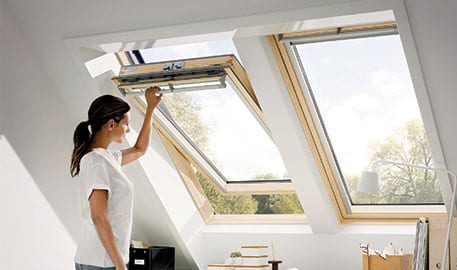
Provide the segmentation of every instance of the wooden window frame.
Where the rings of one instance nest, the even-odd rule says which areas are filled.
[[[218,192],[229,195],[252,194],[291,194],[296,192],[291,183],[269,183],[241,184],[227,183],[219,178],[191,144],[178,132],[163,114],[159,110],[155,110],[153,117],[154,118],[153,125],[172,160],[182,180],[204,220],[206,224],[308,224],[305,214],[290,214],[234,215],[216,214],[201,185],[192,167],[193,166],[208,179],[211,184]],[[266,124],[264,117],[245,70],[234,55],[223,55],[225,56],[206,57],[188,60],[192,66],[206,66],[212,64],[225,65],[225,70],[228,76],[232,81],[237,91],[241,94],[240,97],[249,109],[253,111],[261,124],[268,134],[270,132]],[[144,114],[146,110],[145,104],[136,97],[130,96],[129,98]],[[131,63],[126,57],[122,58],[118,56],[119,61],[124,64]],[[163,62],[155,64],[162,66]]]
[[[160,110],[155,110],[154,115],[154,119],[160,128],[185,157],[189,160],[206,176],[216,184],[215,187],[223,193],[234,194],[256,194],[283,193],[287,194],[294,193],[295,190],[291,182],[235,183],[231,182],[227,183],[214,168],[205,158],[204,155],[180,133]],[[224,55],[222,56],[206,57],[190,59],[176,60],[172,62],[184,62],[186,67],[207,67],[213,65],[223,66],[226,73],[232,83],[234,89],[248,108],[255,116],[265,131],[270,137],[270,132],[252,87],[248,79],[246,72],[240,63],[234,55]],[[161,70],[165,62],[159,62],[150,64],[136,65],[136,72],[143,73]],[[145,105],[139,98],[133,97],[129,98],[135,104],[144,112],[145,110]],[[160,83],[151,83],[150,86],[158,85]]]
[[[182,180],[195,203],[206,224],[308,224],[307,217],[303,214],[282,214],[258,215],[254,214],[244,215],[240,214],[240,215],[215,214],[214,209],[206,196],[197,176],[194,172],[192,165],[197,166],[188,160],[185,153],[181,152],[173,141],[174,141],[167,133],[157,122],[154,122],[154,126],[158,133],[177,170],[179,173]],[[214,182],[210,180],[211,185],[220,192],[222,191]],[[203,175],[209,179],[205,173],[200,171]]]
[[[314,111],[314,106],[312,102],[309,102],[304,93],[309,93],[309,90],[301,78],[301,74],[297,67],[289,46],[284,42],[280,42],[279,39],[300,38],[307,38],[313,35],[331,35],[337,33],[345,32],[349,33],[364,30],[370,30],[391,27],[396,27],[395,22],[386,22],[378,24],[359,25],[337,28],[320,29],[309,31],[276,35],[270,35],[267,39],[279,69],[295,111],[309,146],[334,209],[341,223],[347,223],[363,221],[377,222],[384,221],[396,222],[417,220],[420,217],[441,217],[445,216],[445,205],[406,205],[375,205],[365,206],[351,205],[350,201],[342,185],[342,181],[335,170],[335,162],[329,152],[327,146],[328,142],[323,134],[322,127]]]

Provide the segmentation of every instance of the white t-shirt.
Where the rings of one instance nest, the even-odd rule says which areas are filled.
[[[89,197],[94,189],[108,190],[107,215],[111,224],[116,242],[126,265],[129,259],[129,247],[132,228],[133,200],[133,185],[122,171],[121,166],[122,153],[117,150],[108,150],[97,148],[83,156],[80,163],[80,171],[78,179],[80,188],[80,200],[81,212],[84,222],[78,239],[76,254],[74,260],[76,263],[96,266],[101,267],[112,267],[114,266],[109,255],[103,245],[99,237],[91,217],[89,201]]]

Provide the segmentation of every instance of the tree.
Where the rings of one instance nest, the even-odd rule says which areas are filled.
[[[272,212],[275,214],[302,214],[304,213],[300,203],[296,194],[294,193],[292,194],[277,194],[271,195],[272,207]]]
[[[270,194],[252,195],[252,197],[257,203],[257,209],[256,214],[303,214],[303,210],[296,194]]]
[[[303,210],[299,201],[295,193],[291,194],[272,194],[252,195],[253,199],[257,201],[258,205],[257,209],[256,214],[303,214]],[[265,173],[263,174],[259,174],[253,177],[253,179],[272,180],[280,178],[272,173]]]
[[[178,93],[171,95],[165,95],[163,98],[163,105],[172,118],[179,126],[192,140],[200,150],[206,153],[211,153],[208,144],[208,138],[211,134],[211,130],[209,126],[204,124],[201,115],[201,106],[198,99],[193,98],[189,93]]]
[[[210,182],[210,180],[206,179],[202,174],[197,172],[197,176],[202,187],[216,214],[255,214],[257,210],[257,202],[253,199],[251,195],[229,195],[221,194]]]
[[[377,196],[368,194],[364,194],[356,191],[356,187],[358,180],[358,176],[352,176],[346,177],[348,187],[351,192],[351,196],[354,203],[384,203],[388,204],[399,203],[434,203],[443,201],[439,187],[437,176],[433,171],[402,166],[395,166],[382,164],[378,164],[375,169],[379,174],[382,181],[381,194]],[[371,145],[371,162],[378,160],[389,160],[404,163],[428,166],[432,166],[431,150],[428,144],[424,127],[420,120],[411,120],[392,134],[383,140],[375,142]]]

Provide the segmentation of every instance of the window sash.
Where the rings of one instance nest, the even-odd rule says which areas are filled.
[[[444,205],[440,204],[424,204],[419,208],[415,205],[352,205],[350,198],[344,187],[345,183],[342,179],[341,174],[331,149],[321,121],[318,116],[315,106],[311,100],[310,92],[307,83],[302,76],[299,60],[295,57],[295,53],[293,48],[294,44],[300,44],[300,40],[303,36],[308,37],[308,33],[295,33],[269,36],[268,41],[285,83],[303,129],[306,138],[311,147],[311,150],[316,161],[324,183],[329,193],[333,206],[341,221],[345,222],[361,220],[408,220],[426,216],[444,216],[445,210]],[[295,43],[290,41],[296,37]]]
[[[154,117],[159,124],[160,128],[170,137],[174,144],[184,152],[186,156],[196,167],[205,172],[206,176],[215,182],[221,192],[233,194],[241,194],[245,193],[256,194],[285,193],[293,193],[295,192],[290,179],[278,179],[262,181],[255,180],[251,181],[228,181],[213,163],[198,148],[187,135],[160,110],[155,110]],[[224,56],[207,57],[192,59],[189,65],[193,67],[200,65],[211,64],[228,64],[225,70],[234,90],[238,95],[241,100],[253,114],[269,137],[271,138],[271,134],[257,100],[255,96],[244,69],[234,55],[222,55]],[[139,98],[131,98],[143,112],[146,104]],[[174,60],[173,62],[187,60]]]
[[[308,222],[305,214],[253,214],[249,215],[223,214],[215,214],[211,203],[207,197],[196,175],[191,167],[192,162],[185,157],[184,153],[179,150],[157,122],[153,123],[158,132],[161,139],[164,144],[182,179],[204,220],[206,224],[307,224]],[[199,171],[205,175],[205,173],[199,170]],[[213,187],[218,188],[215,184]]]
[[[347,181],[343,175],[342,169],[340,165],[339,159],[332,144],[332,139],[326,127],[326,125],[319,107],[318,103],[307,74],[306,69],[301,61],[297,46],[306,43],[296,43],[290,42],[288,45],[289,52],[293,57],[297,71],[300,70],[302,80],[306,87],[308,94],[307,96],[310,103],[314,108],[313,112],[314,112],[316,122],[319,123],[321,137],[326,141],[325,145],[328,157],[331,157],[331,164],[335,174],[336,174],[340,188],[344,190],[346,200],[348,205],[355,206],[375,206],[390,205],[394,206],[397,205],[401,206],[406,205],[416,205],[420,206],[429,205],[443,205],[443,202],[416,202],[394,203],[358,203],[354,202],[351,196]],[[361,34],[356,35],[351,38],[369,38],[379,36],[371,31],[365,34],[366,30],[362,30]],[[341,36],[343,37],[331,39],[333,41],[346,40],[348,36]],[[399,35],[395,32],[382,32],[382,35]],[[326,41],[318,41],[322,43]],[[333,139],[335,139],[334,134]]]

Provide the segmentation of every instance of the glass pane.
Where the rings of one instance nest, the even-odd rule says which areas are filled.
[[[223,214],[227,215],[258,214],[304,214],[302,207],[295,193],[291,194],[279,194],[257,195],[245,194],[247,195],[226,195],[222,194],[201,174],[197,172],[197,176],[205,194],[210,202],[214,210],[214,214],[219,215]]]
[[[237,91],[232,88],[231,84],[227,78],[227,86],[223,88],[218,88],[181,93],[177,92],[163,96],[160,109],[189,138],[191,143],[203,154],[228,181],[270,180],[287,178],[287,173],[280,155],[275,145],[267,134],[254,115],[245,104]]]
[[[376,195],[357,192],[356,188],[361,171],[368,168],[370,162],[381,159],[430,166],[432,165],[431,151],[427,139],[399,35],[373,37],[295,45],[295,49],[311,88],[315,104],[319,112],[347,191],[353,204],[426,204],[443,202],[436,175],[430,171],[403,167],[395,168],[386,164],[377,168],[381,178],[381,195]]]
[[[239,60],[240,58],[232,41],[230,40],[222,40],[218,41],[204,42],[199,43],[185,44],[163,47],[158,47],[140,50],[144,60],[146,63],[166,61],[192,58],[214,56],[219,55],[234,54]]]

